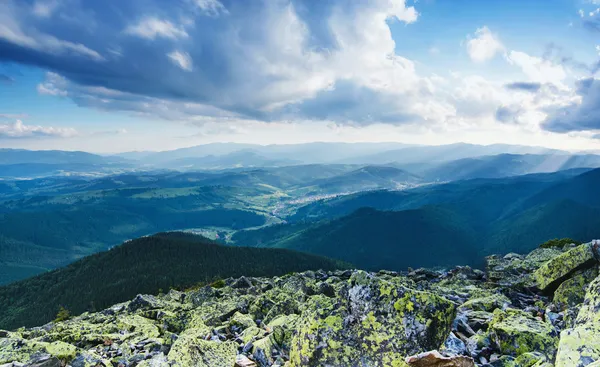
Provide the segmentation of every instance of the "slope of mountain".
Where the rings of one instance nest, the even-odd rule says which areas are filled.
[[[525,208],[554,200],[569,199],[582,204],[598,207],[600,207],[600,169],[594,169],[556,184],[540,192],[525,202],[523,206]]]
[[[377,270],[381,269],[404,270],[409,267],[425,266],[430,267],[457,264],[481,265],[475,234],[468,220],[457,213],[442,208],[426,207],[418,209],[396,212],[383,212],[368,208],[364,208],[344,217],[311,225],[291,225],[297,231],[289,231],[289,225],[280,225],[270,229],[274,233],[269,240],[260,243],[252,238],[253,231],[242,232],[245,236],[234,235],[232,241],[248,241],[246,245],[259,245],[263,247],[289,248],[325,256],[329,256],[353,263],[364,269]]]
[[[587,238],[600,238],[600,207],[589,206],[569,199],[558,199],[543,204],[539,204],[526,210],[498,221],[491,225],[489,238],[486,242],[484,250],[486,254],[494,253],[498,251],[505,252],[515,251],[522,252],[530,250],[546,238],[554,238],[569,237],[580,241]]]
[[[308,185],[317,187],[321,193],[338,193],[362,191],[377,189],[403,189],[424,181],[423,179],[406,171],[394,167],[384,166],[366,166],[356,170],[332,177],[315,181]]]
[[[127,242],[110,250],[84,258],[66,267],[0,288],[0,328],[8,329],[45,323],[53,319],[61,305],[76,314],[93,309],[100,310],[113,304],[127,300],[139,293],[156,293],[174,288],[182,289],[199,284],[205,284],[229,277],[250,276],[273,276],[308,270],[332,270],[349,267],[344,263],[320,257],[287,250],[234,247],[222,246],[200,236],[182,233],[161,233]]]
[[[200,187],[192,186],[183,188],[135,189],[125,189],[90,191],[54,196],[40,196],[4,202],[0,209],[0,232],[10,243],[19,242],[21,246],[5,246],[0,257],[0,262],[10,265],[0,272],[0,284],[16,279],[24,272],[41,271],[65,265],[80,257],[109,248],[127,239],[161,231],[216,227],[220,228],[239,229],[264,225],[267,219],[264,209],[256,207],[251,201],[253,197],[272,194],[272,189],[237,188],[213,186]],[[41,257],[34,254],[47,254]],[[47,256],[53,252],[57,255]]]
[[[379,164],[386,164],[392,162],[403,164],[435,162],[445,162],[467,158],[501,154],[547,154],[570,155],[568,152],[538,147],[533,147],[513,145],[490,145],[486,146],[461,143],[456,144],[433,146],[410,146],[399,149],[386,151],[367,156],[357,157],[342,161],[346,163]]]
[[[473,158],[466,158],[442,163],[418,172],[428,181],[452,181],[479,178],[499,178],[537,173],[546,173],[578,168],[595,168],[600,167],[600,156],[592,155],[539,155],[527,154],[523,155],[509,154],[501,154],[492,156],[484,156]]]
[[[293,218],[296,222],[238,232],[231,237],[232,241],[254,246],[290,248],[345,259],[367,269],[383,266],[395,270],[402,270],[407,266],[455,265],[457,260],[465,264],[493,253],[526,252],[548,237],[569,237],[578,240],[600,237],[600,206],[597,187],[600,187],[600,168],[574,177],[569,176],[574,171],[516,177],[509,179],[465,181],[399,192],[379,191],[321,201],[308,205],[308,211],[299,210]],[[448,254],[434,247],[439,243],[451,243],[456,252]],[[382,212],[371,209],[395,210],[398,212]],[[335,218],[311,222],[320,218]]]

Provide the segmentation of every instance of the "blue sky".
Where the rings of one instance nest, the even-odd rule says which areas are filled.
[[[0,146],[36,149],[76,149],[100,152],[168,149],[218,141],[252,142],[262,144],[319,141],[397,141],[427,144],[441,144],[461,141],[484,144],[501,143],[539,145],[572,150],[600,150],[600,78],[600,0],[369,0],[142,0],[93,2],[81,0],[5,0],[0,3]]]

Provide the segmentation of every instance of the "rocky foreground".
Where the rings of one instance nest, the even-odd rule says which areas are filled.
[[[464,267],[443,271],[420,269],[401,274],[393,272],[368,273],[363,271],[307,272],[275,278],[248,278],[228,279],[200,289],[184,292],[172,290],[165,296],[139,295],[133,300],[96,313],[87,313],[74,318],[34,328],[0,332],[0,366],[74,366],[204,366],[217,367],[314,366],[469,367],[473,366],[538,367],[559,367],[600,366],[600,278],[598,274],[600,242],[588,244],[538,248],[526,256],[514,254],[488,257],[486,272]]]

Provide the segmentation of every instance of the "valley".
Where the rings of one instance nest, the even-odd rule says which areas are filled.
[[[36,152],[18,151],[0,160],[12,164],[92,164],[108,168],[118,165],[127,171],[111,174],[55,174],[27,179],[6,177],[0,181],[0,285],[64,266],[82,257],[111,248],[127,240],[160,232],[176,230],[199,234],[228,245],[291,249],[339,259],[369,270],[387,269],[400,271],[412,267],[440,267],[461,264],[481,267],[485,256],[493,253],[526,252],[549,238],[569,237],[580,240],[599,237],[600,200],[596,188],[600,183],[600,161],[597,156],[526,150],[523,155],[515,154],[519,147],[501,147],[510,152],[494,156],[485,155],[498,147],[459,145],[443,147],[404,147],[388,153],[380,152],[374,160],[377,144],[323,144],[318,146],[323,155],[310,155],[315,144],[290,146],[209,145],[186,150],[139,155],[97,156],[82,153]],[[187,154],[199,154],[201,161],[211,161],[204,168],[166,169],[172,162],[193,159]],[[381,164],[381,156],[396,157],[397,161]],[[379,149],[389,149],[388,145],[380,144]],[[268,158],[256,161],[258,154]],[[370,163],[357,163],[369,158]]]

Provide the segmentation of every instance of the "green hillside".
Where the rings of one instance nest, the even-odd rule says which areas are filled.
[[[240,231],[232,236],[232,242],[255,246],[290,248],[350,261],[362,268],[401,270],[411,267],[450,266],[458,264],[476,265],[483,257],[494,253],[527,252],[546,239],[568,237],[581,241],[591,238],[600,238],[600,203],[597,189],[600,185],[600,170],[595,170],[570,178],[567,173],[525,176],[512,179],[463,181],[405,191],[381,191],[365,193],[315,202],[300,209],[289,223],[252,230]]]
[[[89,310],[100,310],[113,304],[127,300],[139,293],[154,294],[174,288],[186,288],[194,285],[209,283],[223,278],[244,276],[273,276],[308,270],[347,268],[346,264],[325,258],[287,250],[222,246],[203,237],[184,233],[161,233],[127,242],[108,251],[86,257],[66,267],[15,283],[0,288],[0,329],[42,324],[53,319],[61,306],[76,314]]]
[[[366,208],[361,209],[346,217],[309,225],[293,224],[270,227],[255,231],[245,231],[233,236],[233,241],[240,242],[245,241],[249,245],[288,248],[336,258],[353,263],[362,268],[373,270],[387,269],[394,270],[405,270],[409,267],[431,267],[458,264],[481,265],[482,259],[478,257],[476,236],[466,219],[446,209],[434,207],[426,207],[420,209],[396,212],[384,212]]]

